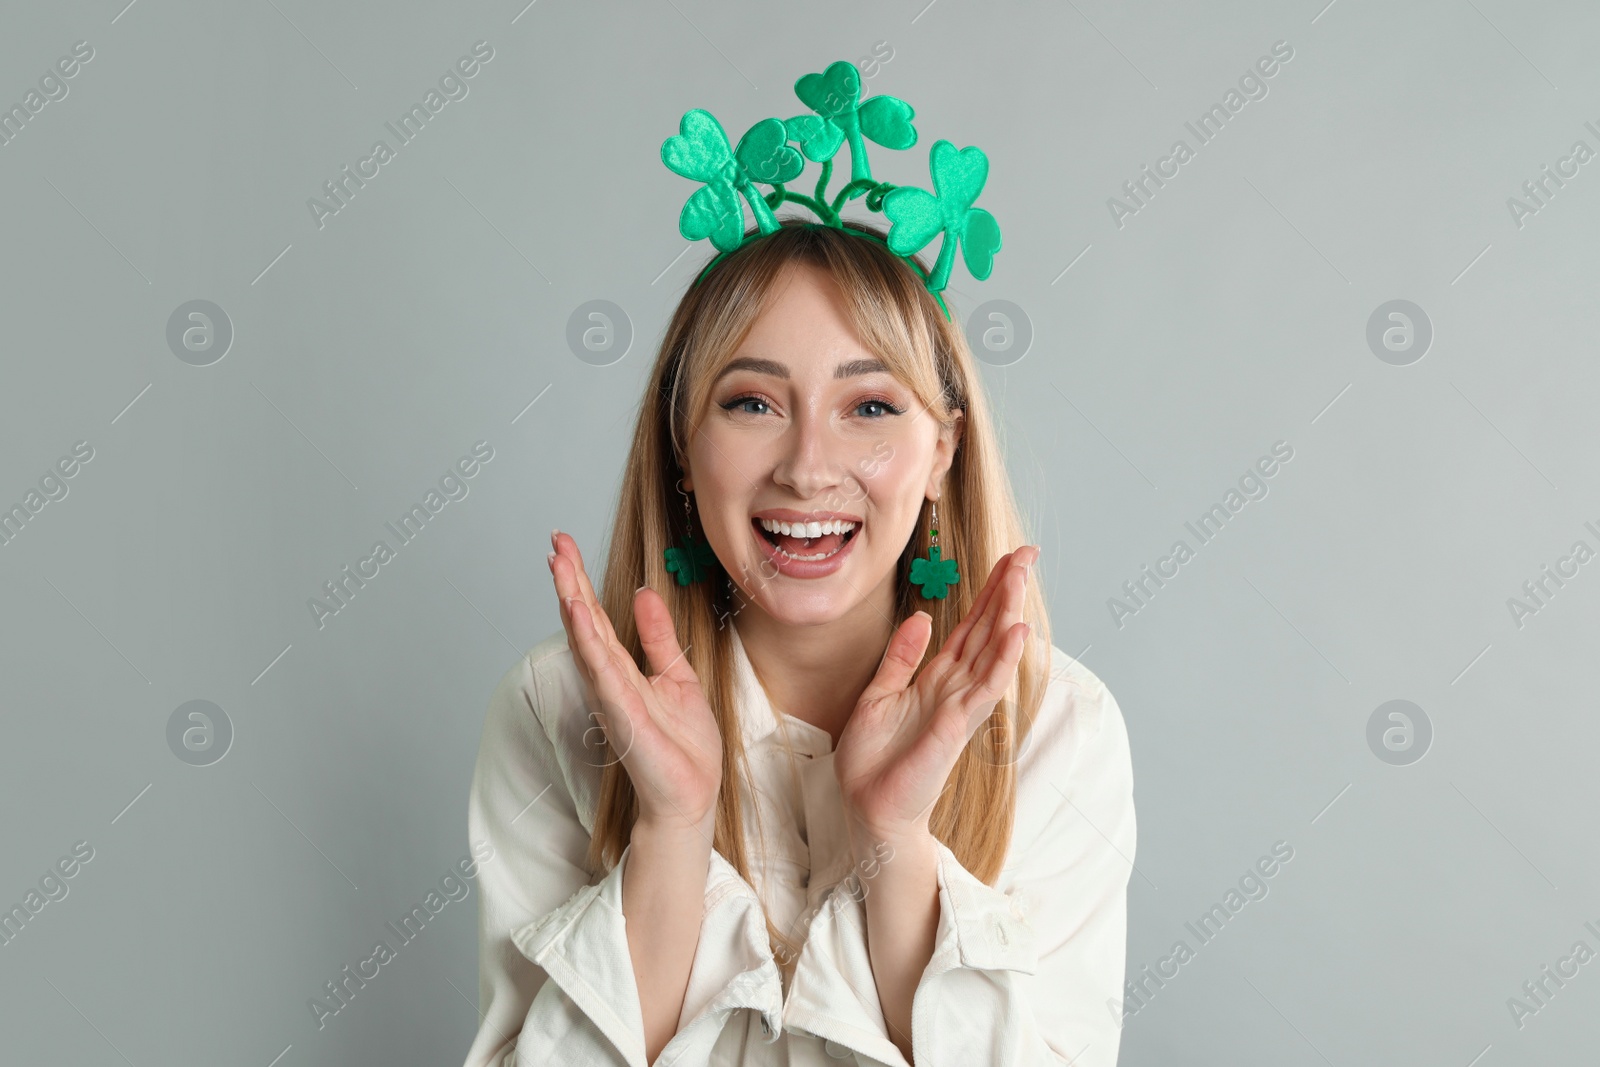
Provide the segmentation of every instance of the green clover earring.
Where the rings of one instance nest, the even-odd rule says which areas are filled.
[[[708,543],[693,535],[692,510],[689,493],[684,490],[681,477],[677,481],[678,491],[683,495],[686,512],[685,525],[686,533],[681,542],[681,547],[669,547],[663,551],[667,573],[674,574],[679,586],[685,586],[708,576],[711,564],[716,558]]]
[[[949,587],[959,582],[958,566],[954,559],[941,559],[937,523],[937,505],[934,501],[930,522],[930,543],[929,556],[914,558],[910,570],[910,583],[921,586],[921,594],[924,599],[943,599],[947,596]]]

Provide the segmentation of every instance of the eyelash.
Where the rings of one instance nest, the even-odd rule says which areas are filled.
[[[863,398],[856,403],[855,408],[868,404],[877,404],[888,410],[886,415],[899,415],[904,414],[904,409],[897,407],[885,397],[876,395]],[[756,394],[744,394],[719,405],[725,410],[732,411],[741,405],[752,401],[770,405],[766,399]],[[874,419],[888,416],[881,415],[868,417]],[[746,414],[755,414],[748,412],[742,412]]]

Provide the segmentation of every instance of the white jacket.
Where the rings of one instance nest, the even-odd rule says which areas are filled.
[[[1018,801],[1011,847],[995,888],[980,882],[939,842],[939,916],[934,953],[914,994],[912,1036],[915,1067],[1113,1067],[1118,1055],[1125,960],[1126,890],[1137,842],[1128,736],[1116,699],[1089,669],[1053,647],[1051,683],[1018,762]],[[464,1067],[646,1067],[642,1013],[625,932],[621,888],[629,848],[615,868],[591,885],[585,867],[604,751],[564,629],[535,646],[509,670],[491,696],[469,798],[468,829],[475,851],[492,856],[479,867],[480,1028]],[[907,1065],[884,1024],[866,944],[866,913],[849,850],[828,732],[772,708],[734,629],[736,699],[757,790],[747,791],[746,830],[753,886],[716,850],[711,853],[701,931],[677,1032],[654,1062],[658,1065]],[[763,915],[806,942],[793,965],[780,967],[768,944]],[[757,835],[756,815],[765,819],[766,848]]]

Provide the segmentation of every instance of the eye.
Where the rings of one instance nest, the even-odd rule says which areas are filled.
[[[868,419],[877,419],[892,415],[903,415],[905,410],[897,406],[885,397],[875,396],[858,401],[854,409]],[[724,410],[753,415],[767,414],[766,410],[753,409],[748,405],[758,405],[762,408],[770,407],[769,401],[756,394],[744,394],[718,405]],[[878,409],[863,413],[863,409]]]
[[[897,407],[884,397],[872,397],[860,401],[857,406],[858,411],[863,408],[874,407],[882,409],[889,415],[899,415],[904,413],[903,409]],[[884,418],[884,414],[867,416],[871,418]]]
[[[759,396],[752,394],[745,394],[721,404],[722,409],[732,411],[737,409],[746,414],[761,414],[765,412],[751,411],[743,405],[753,404],[766,405],[767,401]]]

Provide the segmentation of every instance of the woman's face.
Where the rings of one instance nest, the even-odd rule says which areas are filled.
[[[795,265],[779,280],[768,305],[712,387],[708,407],[690,444],[684,487],[693,493],[699,520],[716,555],[747,598],[777,621],[798,625],[830,622],[868,603],[881,612],[893,602],[896,565],[914,530],[924,499],[938,499],[960,430],[944,430],[908,387],[893,377],[856,335],[835,282],[810,265]]]

